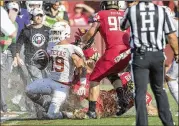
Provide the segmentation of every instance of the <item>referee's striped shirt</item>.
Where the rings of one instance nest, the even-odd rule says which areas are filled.
[[[172,20],[169,10],[163,7],[156,5],[151,2],[139,2],[139,4],[138,4],[126,9],[124,16],[120,23],[121,29],[124,30],[131,26],[131,33],[130,42],[131,48],[139,48],[142,46],[148,47],[149,48],[153,48],[161,50],[161,49],[165,48],[166,43],[165,40],[165,35],[176,31],[173,23]]]

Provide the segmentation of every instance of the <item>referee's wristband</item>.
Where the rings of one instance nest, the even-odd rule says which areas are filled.
[[[86,80],[87,82],[86,78],[80,78],[80,84],[82,85],[86,85]]]

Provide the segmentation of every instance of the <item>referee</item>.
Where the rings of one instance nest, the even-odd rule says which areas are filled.
[[[164,81],[164,66],[165,58],[163,50],[165,47],[165,35],[167,35],[171,46],[175,54],[175,60],[178,61],[178,41],[175,32],[176,31],[169,13],[168,10],[160,6],[158,6],[149,1],[141,1],[136,5],[132,6],[126,9],[124,16],[120,23],[121,30],[125,30],[131,26],[131,34],[130,43],[132,54],[132,60],[131,65],[132,67],[133,77],[135,84],[135,100],[136,114],[137,112],[136,119],[136,126],[147,126],[148,122],[145,97],[147,89],[147,84],[150,83],[154,94],[156,99],[159,115],[159,116],[164,126],[174,126],[173,121],[169,106],[168,99],[165,91],[163,87]]]

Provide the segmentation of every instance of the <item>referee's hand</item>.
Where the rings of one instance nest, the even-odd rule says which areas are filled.
[[[177,54],[176,56],[175,54],[175,59],[176,63],[179,63],[179,54]]]

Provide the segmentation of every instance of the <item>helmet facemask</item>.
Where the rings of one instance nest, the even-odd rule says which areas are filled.
[[[33,9],[38,8],[42,9],[43,3],[43,1],[26,1],[26,6],[29,13],[31,13]]]

